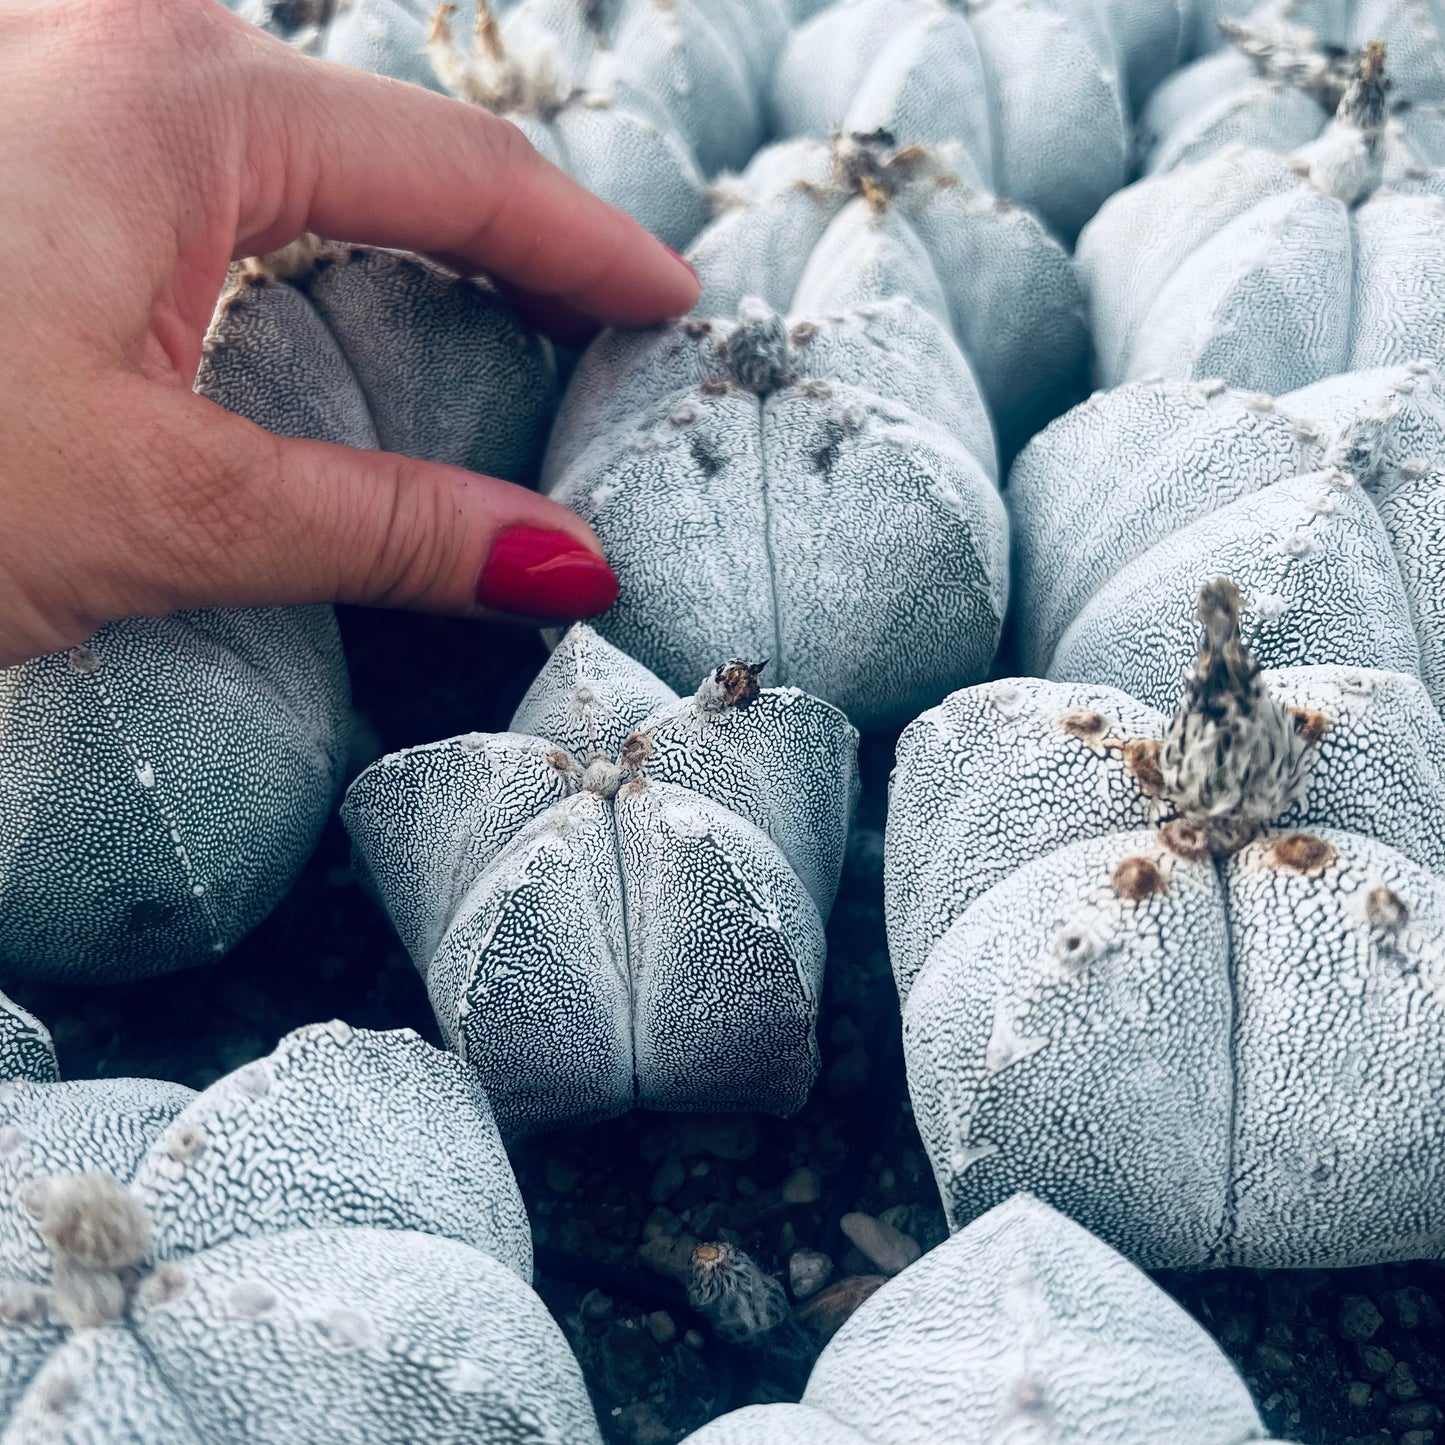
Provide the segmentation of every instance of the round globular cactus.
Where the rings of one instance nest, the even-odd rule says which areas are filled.
[[[1181,31],[1180,5],[1169,0],[1116,0],[1104,5],[996,0],[965,4],[952,0],[846,0],[827,6],[794,31],[779,60],[770,93],[775,132],[782,136],[884,131],[907,143],[961,142],[960,173],[964,182],[1034,211],[1062,236],[1072,239],[1102,201],[1128,178],[1130,155],[1129,90],[1142,94],[1177,62]]]
[[[1111,684],[1158,708],[1170,707],[1193,648],[1188,605],[1200,585],[1223,573],[1234,578],[1246,600],[1246,629],[1252,650],[1265,667],[1331,663],[1418,673],[1438,707],[1445,707],[1445,397],[1436,366],[1416,364],[1339,376],[1279,398],[1225,389],[1219,382],[1135,383],[1097,396],[1048,427],[1018,456],[1008,486],[1017,585],[1014,635],[1024,667],[1057,680]]]
[[[429,1441],[599,1441],[579,1368],[530,1284],[530,1240],[522,1204],[484,1095],[464,1067],[409,1033],[361,1033],[336,1022],[291,1034],[270,1054],[200,1092],[149,1080],[0,1084],[0,1431],[9,1439],[310,1441],[415,1439],[421,1421]]]
[[[923,1440],[968,1445],[1047,1440],[1053,1445],[1141,1445],[1176,1436],[1211,1445],[1240,1445],[1266,1436],[1244,1383],[1204,1331],[1140,1271],[1082,1228],[1025,1193],[995,1207],[876,1291],[846,1322],[819,1357],[800,1403],[750,1406],[713,1422],[687,1438],[687,1445],[915,1445]]]
[[[837,886],[856,787],[856,734],[839,711],[792,688],[759,688],[757,663],[736,661],[711,669],[693,696],[683,699],[584,626],[570,630],[519,707],[509,733],[468,735],[384,757],[351,784],[342,812],[363,864],[427,985],[442,1031],[484,1080],[505,1130],[516,1132],[615,1115],[631,1108],[794,1111],[801,1106],[818,1066],[814,1034],[824,958],[823,926]]]
[[[1141,117],[1139,141],[1143,170],[1151,173],[1202,160],[1234,144],[1287,153],[1327,135],[1345,93],[1360,82],[1361,59],[1382,65],[1386,49],[1392,58],[1389,88],[1380,93],[1384,179],[1388,183],[1445,162],[1445,50],[1437,36],[1424,40],[1415,24],[1423,9],[1415,0],[1387,1],[1363,21],[1360,6],[1346,5],[1346,24],[1326,22],[1323,32],[1301,22],[1302,6],[1268,6],[1253,15],[1222,22],[1226,48],[1182,69],[1159,86]]]
[[[770,658],[770,676],[830,700],[864,728],[899,722],[987,669],[996,647],[1008,593],[1008,549],[988,402],[998,405],[1007,446],[1078,392],[1085,341],[1067,256],[1031,217],[962,186],[945,153],[870,136],[791,142],[764,152],[728,190],[722,214],[691,251],[704,287],[694,315],[658,331],[604,334],[582,360],[554,429],[542,485],[594,526],[623,585],[618,603],[596,625],[607,637],[679,689],[733,649]]]
[[[959,692],[904,733],[890,806],[887,870],[889,944],[904,1005],[905,1048],[915,1113],[955,1228],[1020,1188],[1037,1192],[1145,1266],[1332,1266],[1435,1255],[1445,1248],[1445,1159],[1437,1123],[1445,1066],[1445,727],[1417,680],[1397,674],[1315,666],[1261,673],[1239,639],[1237,599],[1228,584],[1214,584],[1200,598],[1205,638],[1172,721],[1113,688],[1020,679]]]
[[[1111,198],[1081,235],[1076,256],[1093,317],[1099,381],[1106,386],[1143,378],[1222,378],[1227,384],[1278,394],[1341,372],[1445,355],[1445,174],[1435,169],[1410,170],[1385,185],[1387,114],[1383,47],[1366,47],[1332,121],[1318,137],[1287,154],[1233,145],[1199,162],[1143,179]]]

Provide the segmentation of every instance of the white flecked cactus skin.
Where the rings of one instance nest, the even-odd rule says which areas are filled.
[[[140,1441],[412,1441],[423,1419],[428,1441],[593,1443],[599,1439],[579,1369],[530,1283],[530,1237],[522,1204],[485,1097],[467,1069],[407,1031],[370,1034],[337,1022],[289,1034],[271,1054],[199,1093],[148,1079],[0,1085],[0,1439]]]
[[[1177,62],[1183,27],[1181,0],[1026,0],[992,0],[966,4],[956,0],[837,0],[797,27],[781,54],[773,79],[770,104],[775,132],[781,136],[887,131],[901,143],[962,142],[960,174],[965,183],[1037,212],[1059,235],[1071,240],[1104,199],[1127,180],[1130,166],[1130,89],[1142,95]]]
[[[1445,1253],[1445,1159],[1437,1124],[1445,1067],[1445,729],[1419,682],[1402,674],[1324,666],[1264,673],[1265,696],[1294,726],[1306,791],[1234,852],[1212,859],[1168,796],[1174,723],[1122,691],[1098,685],[1014,679],[960,692],[904,732],[890,801],[886,874],[889,945],[904,1006],[905,1052],[916,1117],[954,1228],[1021,1188],[1037,1192],[1144,1266],[1338,1266]],[[1232,755],[1206,741],[1200,753],[1222,768]]]
[[[682,0],[661,7],[652,0],[493,0],[479,9],[475,0],[451,6],[433,26],[431,4],[418,0],[343,0],[323,36],[320,53],[348,64],[445,90],[509,116],[544,154],[676,248],[686,244],[706,220],[705,176],[744,163],[763,139],[762,89],[790,20],[786,0]]]
[[[107,624],[84,645],[0,672],[0,968],[12,974],[80,981],[130,978],[206,962],[231,946],[273,908],[308,857],[334,800],[347,757],[348,684],[333,612],[327,607],[195,611]],[[523,481],[534,475],[557,390],[551,353],[497,294],[407,255],[306,243],[245,270],[218,306],[196,384],[201,394],[279,434],[390,449]]]
[[[543,487],[594,526],[622,582],[620,602],[596,624],[607,637],[681,690],[722,655],[768,656],[772,677],[830,700],[864,728],[900,722],[962,682],[983,676],[997,644],[1008,588],[1006,523],[996,488],[995,441],[983,397],[1003,401],[1005,435],[1018,439],[1075,391],[1085,343],[1068,257],[1031,217],[960,186],[945,153],[854,138],[829,146],[805,139],[765,150],[728,190],[729,205],[691,251],[704,287],[694,317],[648,333],[605,333],[584,356],[562,405],[544,466]]]
[[[688,1445],[917,1445],[924,1440],[974,1445],[1047,1440],[1055,1445],[1146,1445],[1173,1437],[1213,1445],[1240,1445],[1266,1436],[1243,1381],[1203,1330],[1139,1270],[1077,1225],[1028,1194],[1018,1194],[987,1213],[883,1286],[850,1317],[815,1365],[801,1403],[752,1406],[725,1416],[687,1438]]]
[[[1284,0],[1249,13],[1224,18],[1223,49],[1180,70],[1158,86],[1140,118],[1138,144],[1142,168],[1149,173],[1204,159],[1233,144],[1287,153],[1327,133],[1355,55],[1371,40],[1384,41],[1389,57],[1388,117],[1383,135],[1385,184],[1410,179],[1412,171],[1445,163],[1445,46],[1441,43],[1440,20],[1445,10],[1436,0],[1377,0],[1366,3],[1313,4],[1306,0]]]
[[[744,663],[718,668],[685,700],[581,624],[567,634],[520,706],[508,734],[473,734],[387,756],[361,774],[348,791],[342,814],[361,859],[419,970],[446,1038],[477,1071],[508,1134],[616,1115],[631,1108],[793,1111],[801,1106],[817,1069],[815,1026],[825,953],[823,925],[836,890],[856,788],[856,733],[839,711],[792,688],[762,688]]]
[[[1278,394],[1345,371],[1445,356],[1445,172],[1420,168],[1383,184],[1387,147],[1386,83],[1378,50],[1367,46],[1355,82],[1345,91],[1335,118],[1319,138],[1287,154],[1233,145],[1200,161],[1143,179],[1108,200],[1080,236],[1076,259],[1092,310],[1098,381],[1105,386],[1146,378],[1220,378],[1231,385]]]
[[[1193,655],[1192,598],[1202,583],[1220,574],[1232,576],[1247,600],[1246,639],[1265,667],[1322,663],[1387,668],[1419,675],[1437,706],[1445,710],[1445,388],[1436,367],[1419,363],[1339,376],[1281,397],[1227,390],[1215,382],[1140,382],[1097,395],[1048,427],[1019,455],[1008,482],[1018,600],[1012,626],[1023,667],[1056,680],[1110,684],[1157,708],[1173,707],[1181,674]]]
[[[4,995],[0,993],[0,1084],[19,1078],[37,1081],[51,1081],[59,1077],[51,1035],[41,1022]]]

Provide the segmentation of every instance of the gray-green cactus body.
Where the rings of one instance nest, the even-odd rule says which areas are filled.
[[[743,662],[720,667],[686,700],[582,625],[561,642],[504,734],[473,734],[391,755],[364,771],[348,792],[342,814],[366,868],[426,983],[443,1032],[481,1076],[509,1133],[611,1116],[632,1108],[796,1110],[817,1071],[815,1024],[824,958],[823,924],[836,891],[856,785],[856,734],[839,711],[792,688],[761,688]]]
[[[763,140],[762,88],[789,21],[785,0],[682,0],[660,7],[651,0],[510,0],[459,4],[432,26],[432,6],[416,0],[341,0],[339,11],[324,33],[321,53],[349,64],[448,91],[509,116],[543,153],[605,199],[626,210],[673,247],[685,245],[707,219],[704,177],[724,168],[741,166]]]
[[[961,691],[904,732],[890,805],[887,870],[889,944],[904,1005],[905,1050],[915,1113],[955,1228],[1020,1188],[1036,1192],[1145,1266],[1332,1266],[1445,1253],[1445,1158],[1437,1127],[1445,1064],[1445,726],[1416,679],[1386,672],[1309,666],[1264,674],[1268,707],[1306,743],[1307,787],[1267,825],[1248,829],[1217,859],[1201,846],[1211,810],[1182,818],[1167,797],[1176,723],[1113,687],[1025,679]]]
[[[1419,0],[1385,0],[1381,3],[1329,7],[1305,4],[1266,5],[1251,15],[1225,21],[1229,45],[1173,74],[1157,88],[1140,118],[1138,143],[1142,168],[1150,173],[1201,160],[1233,145],[1287,153],[1325,136],[1350,77],[1351,60],[1370,40],[1384,41],[1389,57],[1390,84],[1383,137],[1383,178],[1387,185],[1445,163],[1445,48],[1440,43],[1438,21]]]
[[[1361,49],[1368,41],[1378,39],[1388,45],[1399,84],[1427,101],[1445,98],[1445,67],[1442,63],[1441,37],[1445,34],[1445,9],[1438,0],[1190,0],[1191,24],[1187,38],[1188,54],[1201,55],[1229,47],[1241,29],[1267,41],[1287,39],[1297,46],[1302,32],[1315,46],[1335,52]]]
[[[1280,397],[1232,391],[1210,382],[1140,382],[1099,394],[1048,427],[1020,454],[1008,482],[1018,599],[1015,626],[1020,658],[1027,669],[1060,681],[1109,683],[1158,708],[1171,707],[1195,642],[1188,609],[1199,585],[1220,574],[1232,576],[1248,600],[1247,638],[1266,667],[1332,663],[1419,674],[1437,707],[1445,708],[1445,391],[1436,367],[1419,364],[1342,375]]]
[[[349,701],[345,665],[330,607],[195,611],[109,623],[83,645],[0,672],[0,962],[13,973],[71,980],[121,979],[203,963],[230,947],[272,909],[306,860],[330,810],[345,765]],[[557,391],[551,352],[495,293],[414,258],[387,252],[306,245],[242,275],[219,304],[197,381],[201,394],[279,434],[394,450],[526,482],[534,475]]]
[[[1016,438],[1073,391],[1084,338],[1067,257],[1031,217],[960,187],[944,156],[853,139],[831,148],[806,139],[763,151],[734,188],[731,205],[692,250],[705,288],[694,316],[657,331],[603,335],[583,359],[560,412],[544,467],[544,487],[595,527],[623,584],[618,604],[597,623],[606,636],[678,688],[730,653],[769,657],[772,676],[834,702],[863,728],[897,722],[965,679],[983,676],[996,646],[1008,589],[1006,527],[996,487],[995,444],[984,397],[1004,400],[1003,431]]]
[[[53,1043],[47,1029],[32,1015],[4,995],[0,993],[0,1084],[17,1078],[44,1082],[59,1078]]]
[[[226,5],[244,19],[308,51],[315,48],[335,9],[336,0],[222,0]]]
[[[1266,1436],[1244,1383],[1205,1332],[1139,1270],[1081,1227],[1034,1198],[1020,1193],[992,1210],[884,1285],[852,1315],[820,1355],[800,1403],[751,1406],[720,1418],[688,1438],[687,1445],[915,1445],[923,1440],[969,1445],[1046,1439],[1059,1445],[1149,1445],[1161,1439],[1186,1438],[1208,1445],[1240,1445]]]
[[[960,175],[966,183],[1036,212],[1061,235],[1071,240],[1102,201],[1127,180],[1130,160],[1130,82],[1141,94],[1177,62],[1182,7],[1171,0],[1114,0],[1108,6],[1062,0],[993,0],[977,5],[951,0],[838,0],[798,26],[780,56],[770,96],[775,132],[781,135],[887,132],[902,144],[961,142]]]
[[[1140,181],[1109,199],[1080,237],[1076,260],[1091,304],[1099,381],[1105,386],[1156,376],[1172,379],[1220,378],[1230,385],[1278,394],[1342,372],[1445,355],[1445,173],[1431,168],[1399,174],[1386,186],[1388,112],[1381,50],[1368,47],[1333,119],[1319,138],[1286,154],[1238,145]]]
[[[290,1034],[273,1053],[198,1093],[152,1080],[0,1085],[0,1437],[6,1444],[45,1440],[410,1441],[424,1422],[427,1439],[497,1442],[598,1440],[579,1369],[530,1284],[530,1239],[522,1204],[486,1100],[468,1070],[408,1032],[366,1033],[334,1023]]]

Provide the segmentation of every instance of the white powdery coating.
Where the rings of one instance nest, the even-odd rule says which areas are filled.
[[[704,176],[744,164],[764,138],[762,86],[790,20],[785,0],[673,0],[664,7],[651,0],[619,0],[588,15],[586,6],[534,0],[492,0],[506,62],[532,104],[509,110],[502,95],[495,106],[520,126],[534,145],[588,188],[627,212],[673,247],[683,247],[707,220]],[[449,81],[465,99],[492,102],[470,66],[476,0],[463,0],[450,22],[455,44],[445,49],[440,80],[426,43],[432,7],[403,0],[353,0],[342,4],[320,42],[323,56],[443,91]]]
[[[39,1020],[0,992],[0,1084],[17,1079],[26,1079],[36,1082],[52,1082],[59,1078],[53,1043],[49,1032]]]
[[[1344,374],[1280,397],[1225,390],[1218,382],[1138,382],[1096,396],[1049,426],[1019,455],[1008,489],[1018,582],[1016,626],[1021,658],[1029,668],[1059,680],[1108,683],[1160,708],[1172,707],[1181,673],[1194,656],[1190,601],[1202,584],[1222,574],[1231,577],[1247,600],[1246,638],[1265,667],[1332,662],[1417,673],[1438,706],[1445,707],[1445,436],[1445,394],[1434,366],[1414,365]]]
[[[1391,186],[1367,185],[1358,204],[1320,150],[1323,139],[1288,156],[1237,146],[1131,185],[1108,200],[1079,237],[1076,259],[1093,320],[1098,379],[1105,386],[1156,375],[1172,378],[1223,378],[1228,384],[1278,394],[1337,373],[1445,355],[1445,175],[1435,169],[1400,177]]]
[[[524,699],[508,734],[473,734],[386,757],[360,775],[347,794],[342,816],[369,874],[424,978],[443,1032],[478,1073],[508,1133],[615,1115],[637,1105],[674,1109],[758,1108],[787,1113],[800,1107],[818,1066],[814,1033],[824,954],[822,927],[836,890],[856,788],[856,734],[839,711],[794,689],[763,689],[749,706],[713,709],[676,695],[584,625],[569,631]]]
[[[291,1033],[274,1052],[199,1093],[147,1080],[9,1086],[0,1103],[0,1438],[15,1442],[54,1438],[256,1441],[410,1440],[421,1417],[436,1438],[453,1442],[598,1440],[577,1364],[530,1287],[530,1239],[521,1202],[484,1095],[468,1070],[408,1032],[368,1033],[334,1023]],[[153,1227],[151,1248],[118,1324],[69,1333],[52,1323],[5,1323],[3,1303],[21,1287],[44,1288],[50,1277],[50,1254],[25,1206],[37,1180],[95,1171],[125,1183]]]
[[[986,1445],[1005,1440],[1047,1439],[1060,1445],[1140,1445],[1177,1435],[1209,1445],[1241,1445],[1265,1436],[1247,1390],[1225,1357],[1196,1323],[1137,1269],[1070,1220],[1024,1193],[988,1212],[881,1288],[855,1312],[820,1355],[800,1405],[752,1406],[723,1417],[688,1438],[688,1445],[912,1445],[927,1440]]]
[[[1146,1267],[1335,1266],[1430,1256],[1445,1248],[1445,1156],[1433,1141],[1435,1104],[1445,1087],[1445,726],[1416,679],[1383,672],[1313,666],[1266,673],[1273,695],[1323,722],[1307,795],[1243,852],[1220,864],[1184,860],[1157,841],[1158,806],[1130,771],[1125,744],[1158,742],[1168,721],[1113,689],[1023,679],[967,690],[905,732],[890,803],[886,872],[890,942],[904,1003],[905,1049],[914,1108],[954,1227],[1021,1189],[1036,1191]],[[1297,829],[1320,841],[1317,862],[1299,866],[1285,841]],[[1134,893],[1114,870],[1131,858],[1151,884]],[[960,792],[980,789],[993,805],[984,811]]]
[[[740,197],[699,240],[693,254],[705,284],[697,316],[656,332],[603,335],[580,364],[553,432],[543,486],[595,527],[623,583],[619,602],[597,625],[608,638],[681,691],[722,656],[768,657],[771,677],[832,701],[864,728],[900,722],[986,670],[996,646],[1008,589],[1007,537],[997,491],[993,429],[979,389],[1007,406],[1000,426],[1016,440],[1074,392],[1083,350],[1076,291],[1065,255],[1031,218],[953,184],[945,157],[928,157],[880,209],[836,181],[830,148],[804,139],[763,151],[738,183]]]
[[[1107,5],[991,0],[961,8],[940,0],[839,0],[796,28],[780,56],[769,101],[776,135],[888,132],[901,144],[962,141],[967,159],[966,180],[1038,213],[1064,239],[1072,239],[1101,202],[1127,179],[1130,148],[1128,90],[1142,94],[1178,60],[1182,8],[1169,0],[1115,0]]]

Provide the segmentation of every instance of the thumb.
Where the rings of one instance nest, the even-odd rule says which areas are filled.
[[[279,437],[197,395],[177,392],[161,398],[163,416],[153,421],[136,482],[145,499],[138,515],[152,519],[148,535],[137,539],[138,587],[153,594],[147,612],[210,605],[272,605],[337,601],[460,614],[506,614],[536,621],[563,622],[604,612],[617,597],[617,581],[592,530],[573,512],[525,488],[450,466],[328,443]]]

